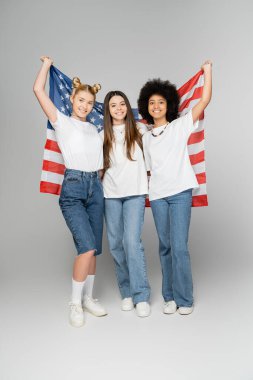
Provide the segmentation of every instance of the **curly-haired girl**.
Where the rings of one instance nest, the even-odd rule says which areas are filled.
[[[190,260],[188,249],[188,234],[190,222],[192,198],[192,189],[199,186],[190,162],[187,147],[187,142],[190,135],[198,127],[198,120],[211,99],[212,85],[211,73],[212,63],[208,60],[201,66],[204,73],[204,83],[202,96],[198,103],[184,116],[178,118],[179,99],[176,87],[169,82],[156,79],[148,81],[141,90],[138,101],[139,111],[143,118],[153,125],[152,130],[146,133],[143,138],[144,152],[147,170],[151,172],[149,187],[149,197],[156,228],[159,239],[159,251],[163,277],[162,288],[162,294],[164,299],[163,312],[167,314],[175,313],[177,309],[180,314],[190,314],[193,310],[193,290]]]

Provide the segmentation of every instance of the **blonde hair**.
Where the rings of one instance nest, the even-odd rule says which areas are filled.
[[[101,85],[99,84],[94,84],[93,86],[89,86],[91,85],[81,83],[80,79],[78,77],[74,77],[72,81],[72,96],[74,96],[80,91],[85,91],[93,95],[95,99],[95,97],[97,92],[101,89]]]

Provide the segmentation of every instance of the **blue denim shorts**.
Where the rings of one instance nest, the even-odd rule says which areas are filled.
[[[102,184],[98,174],[98,172],[84,172],[72,169],[66,169],[59,202],[60,207],[66,222],[72,234],[77,251],[78,254],[84,253],[91,250],[95,250],[95,255],[101,254],[102,250],[103,221],[104,207],[104,197]]]

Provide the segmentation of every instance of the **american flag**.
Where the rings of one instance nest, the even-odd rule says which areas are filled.
[[[42,172],[40,186],[40,192],[45,193],[49,193],[59,195],[61,191],[61,185],[63,180],[65,168],[63,158],[61,152],[57,143],[54,129],[48,120],[47,127],[47,137],[44,152]],[[193,207],[204,206],[208,205],[206,190],[206,179],[204,149],[204,133],[203,124],[204,114],[200,120],[198,129],[190,136],[188,143],[189,156],[200,187],[193,190]],[[50,97],[53,102],[59,111],[70,117],[72,109],[70,100],[72,80],[65,75],[55,67],[51,65],[50,72]],[[202,71],[200,71],[178,90],[181,99],[179,112],[182,116],[194,106],[201,96],[204,80]],[[92,111],[87,117],[87,120],[97,127],[99,133],[103,128],[103,112],[104,110],[103,103],[96,102]],[[132,109],[136,120],[139,120],[139,116],[138,109]]]
[[[63,181],[65,167],[62,154],[58,145],[57,142],[54,129],[48,120],[47,127],[47,137],[44,149],[43,164],[40,185],[40,192],[45,193],[49,193],[59,195],[61,191],[61,185]],[[50,77],[49,81],[50,87],[50,98],[53,102],[59,111],[68,116],[70,116],[72,111],[72,106],[70,101],[70,97],[72,90],[72,80],[69,78],[55,67],[51,65],[50,72]],[[103,104],[96,101],[91,113],[87,116],[87,120],[97,127],[99,133],[103,128]]]

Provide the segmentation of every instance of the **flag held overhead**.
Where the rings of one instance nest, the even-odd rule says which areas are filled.
[[[57,143],[55,133],[53,128],[48,120],[47,127],[47,138],[44,150],[43,163],[40,187],[40,192],[45,193],[49,193],[59,195],[61,191],[61,185],[63,181],[65,168],[63,158],[61,152]],[[193,189],[192,207],[208,206],[208,202],[206,188],[205,150],[204,147],[204,115],[200,119],[198,129],[189,137],[188,146],[189,157],[194,171],[199,184],[199,188]],[[55,67],[51,65],[50,72],[50,98],[53,102],[58,110],[67,116],[71,116],[72,108],[70,100],[72,82],[73,81]],[[196,103],[201,97],[204,81],[203,72],[201,70],[186,83],[178,89],[180,100],[180,108],[179,106],[180,115],[186,114]],[[103,130],[103,104],[96,101],[92,111],[87,117],[87,121],[96,126],[99,133]],[[135,119],[139,121],[139,114],[137,109],[133,109]]]

